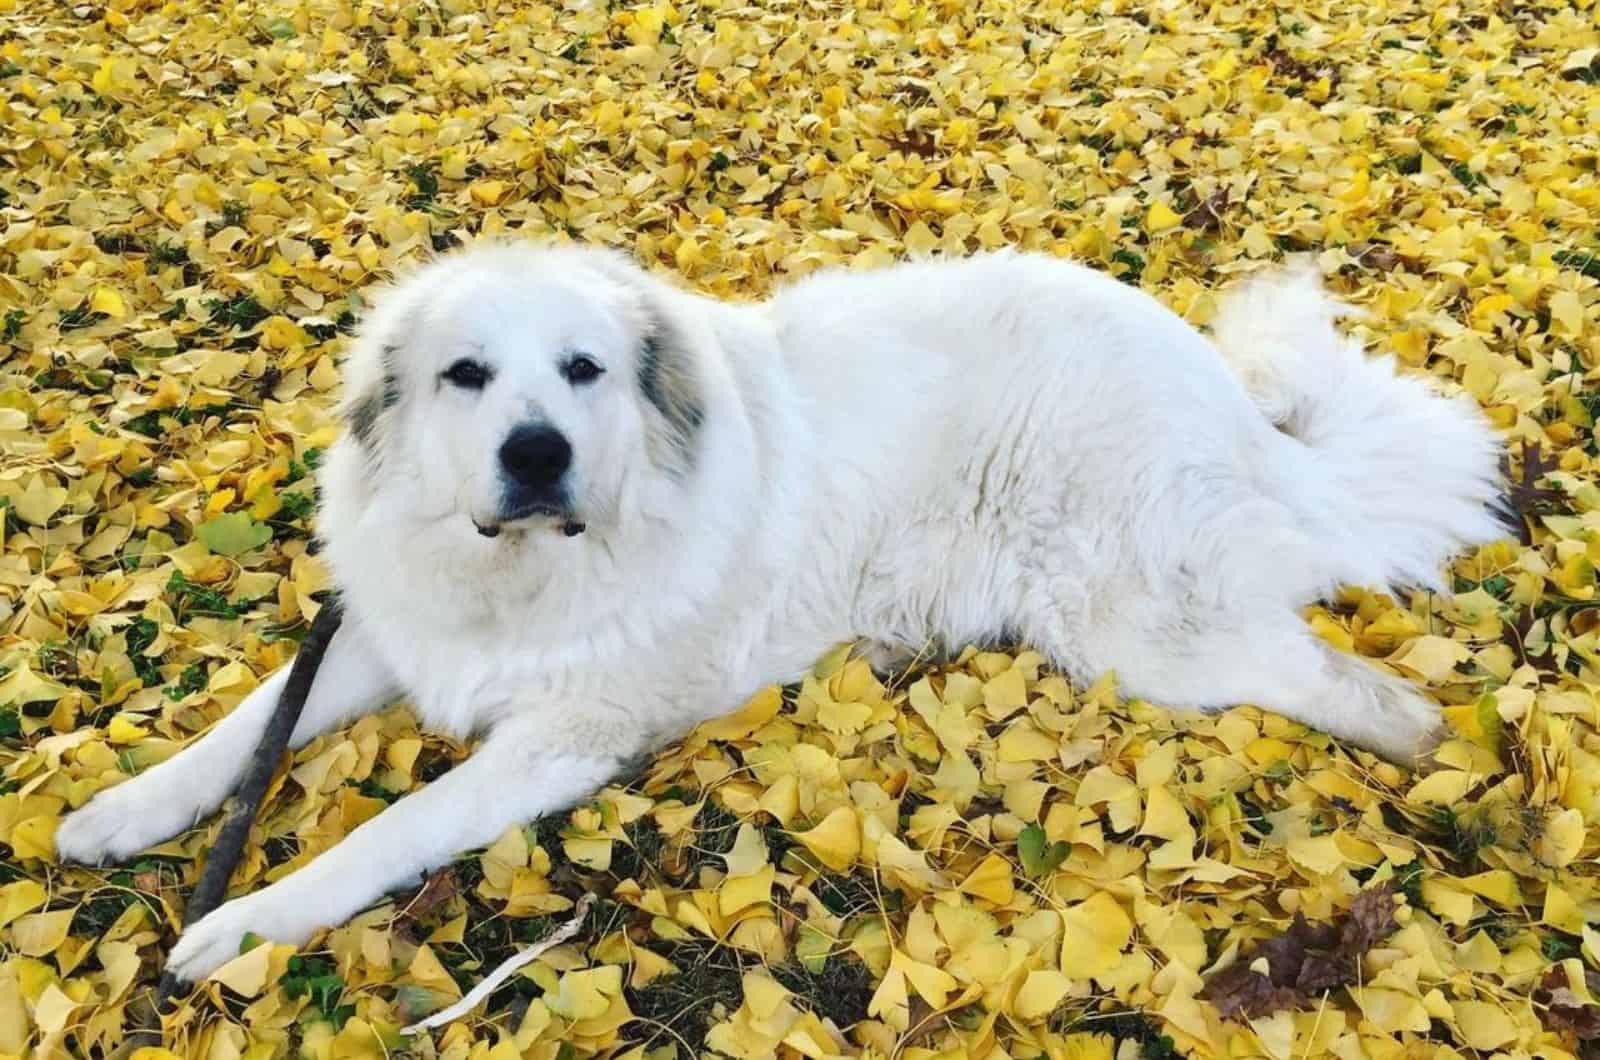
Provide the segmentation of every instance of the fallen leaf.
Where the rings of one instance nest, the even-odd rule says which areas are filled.
[[[220,555],[235,557],[262,547],[273,538],[271,528],[254,520],[245,512],[235,512],[215,517],[197,527],[196,534],[212,551]]]

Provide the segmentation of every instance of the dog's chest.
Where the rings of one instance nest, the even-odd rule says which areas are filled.
[[[558,691],[575,683],[571,672],[534,644],[515,644],[493,630],[479,629],[468,632],[441,625],[410,629],[410,623],[390,624],[379,650],[424,727],[463,739],[481,731],[525,705],[549,700]]]
[[[699,697],[650,664],[657,653],[626,648],[624,641],[580,635],[561,637],[530,634],[527,627],[480,623],[461,628],[396,629],[381,651],[424,728],[462,738],[478,734],[511,717],[536,716],[553,742],[565,737],[580,742],[601,741],[598,747],[630,742],[646,734],[673,727],[670,719],[691,713],[690,699],[711,700],[701,689]]]

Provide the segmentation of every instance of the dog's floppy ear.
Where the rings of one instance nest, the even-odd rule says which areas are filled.
[[[641,339],[636,354],[636,382],[651,417],[651,454],[659,466],[673,474],[684,474],[694,467],[700,430],[705,418],[704,388],[699,369],[698,355],[689,332],[676,322],[672,304],[673,292],[622,253],[597,249],[588,251],[590,264],[619,287],[633,314]]]
[[[340,412],[352,438],[369,459],[377,461],[383,449],[384,425],[389,413],[400,404],[404,392],[400,373],[403,357],[399,339],[411,325],[414,311],[407,303],[406,290],[391,289],[361,324],[356,340],[343,367],[344,391]]]
[[[369,455],[376,456],[379,449],[379,425],[383,414],[397,405],[401,398],[400,382],[394,362],[399,350],[389,343],[379,346],[378,356],[380,361],[381,373],[378,385],[355,395],[346,404],[344,416],[352,435]]]
[[[664,315],[652,315],[638,351],[636,374],[641,395],[661,419],[659,461],[670,470],[685,472],[693,468],[699,430],[704,420],[704,403],[693,352]]]

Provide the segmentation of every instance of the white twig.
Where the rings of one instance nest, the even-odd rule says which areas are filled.
[[[576,906],[573,917],[553,933],[506,959],[456,1003],[418,1022],[403,1028],[400,1033],[407,1036],[414,1035],[455,1020],[475,1007],[519,969],[576,934],[583,922],[593,902],[593,895],[585,895]]]

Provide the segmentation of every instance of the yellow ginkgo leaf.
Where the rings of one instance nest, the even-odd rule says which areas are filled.
[[[932,965],[914,960],[897,950],[892,959],[891,967],[900,972],[927,1004],[937,1010],[943,1008],[951,991],[958,985],[958,981],[946,972]]]
[[[1119,963],[1123,950],[1132,938],[1133,922],[1114,898],[1102,891],[1069,908],[1062,915],[1064,928],[1060,964],[1061,972],[1074,979],[1088,979],[1111,970]]]
[[[114,744],[126,744],[149,735],[149,729],[139,723],[138,716],[119,712],[111,721],[108,727],[107,738]]]
[[[1310,874],[1313,878],[1329,876],[1339,870],[1347,861],[1336,835],[1331,833],[1320,836],[1295,837],[1287,845],[1288,856],[1298,867]]]
[[[880,1018],[888,1017],[898,1010],[903,1012],[908,1002],[907,982],[904,972],[899,968],[891,966],[879,983],[872,997],[869,1001],[867,1011],[869,1016]]]
[[[1050,1014],[1071,988],[1072,980],[1061,972],[1050,970],[1038,970],[1029,972],[1017,994],[1013,1006],[1014,1013],[1019,1019],[1029,1023],[1035,1022]]]
[[[260,994],[267,982],[273,946],[269,943],[261,943],[222,965],[210,974],[209,980],[221,983],[243,998],[254,998]]]
[[[11,846],[16,857],[22,859],[36,858],[49,860],[54,858],[54,834],[60,823],[60,817],[51,814],[36,816],[17,822],[11,833]]]
[[[1177,213],[1164,203],[1158,200],[1151,203],[1146,215],[1145,224],[1146,232],[1157,233],[1179,226],[1183,223],[1182,215]]]
[[[1011,901],[1015,890],[1013,865],[997,854],[990,854],[983,859],[961,883],[959,888],[962,892],[1002,906]]]
[[[1549,308],[1552,320],[1566,337],[1575,339],[1583,335],[1585,328],[1585,316],[1582,301],[1576,292],[1569,290],[1561,290],[1552,294],[1549,299]]]
[[[1117,1040],[1112,1035],[1083,1032],[1064,1035],[1060,1040],[1059,1060],[1114,1060]]]
[[[853,702],[840,702],[829,700],[819,704],[817,711],[817,721],[824,728],[833,733],[855,733],[861,731],[872,715],[872,708],[865,703]]]
[[[1389,660],[1398,667],[1411,672],[1432,683],[1442,683],[1454,676],[1456,666],[1471,659],[1471,653],[1465,645],[1458,641],[1441,636],[1427,635],[1416,638],[1391,656]]]
[[[90,300],[90,307],[93,311],[103,313],[112,318],[120,320],[126,317],[128,313],[126,303],[121,293],[112,288],[102,286],[95,289]]]
[[[51,953],[66,940],[75,910],[70,908],[51,912],[26,915],[15,920],[10,926],[11,943],[20,954],[37,957]]]
[[[1493,1051],[1518,1039],[1517,1024],[1510,1014],[1500,1005],[1489,1002],[1460,1000],[1451,1002],[1455,1024],[1461,1035],[1461,1042],[1476,1050]]]
[[[50,1036],[58,1036],[63,1032],[74,1013],[82,1003],[61,990],[55,983],[49,983],[34,1006],[33,1018],[41,1031]]]
[[[475,182],[471,185],[470,192],[473,201],[482,206],[494,206],[505,196],[508,187],[505,182],[497,180],[484,180]]]
[[[21,493],[10,498],[10,507],[25,521],[36,526],[42,526],[48,523],[65,503],[68,497],[68,491],[62,487],[50,485],[44,475],[35,475]]]
[[[1504,908],[1512,909],[1521,908],[1524,900],[1515,875],[1508,870],[1490,870],[1462,878],[1458,881],[1461,887]]]
[[[1419,998],[1398,990],[1374,987],[1352,987],[1350,991],[1365,1018],[1378,1030],[1387,1034],[1398,1034],[1403,1032],[1424,1033],[1431,1025],[1431,1019]]]
[[[1407,794],[1407,801],[1418,804],[1440,804],[1447,805],[1460,802],[1479,780],[1473,774],[1459,770],[1441,770],[1425,777],[1416,783]]]
[[[986,682],[983,687],[983,695],[986,712],[996,720],[1003,719],[1027,705],[1027,687],[1026,678],[1022,671],[1015,667],[1010,667]]]
[[[562,845],[565,855],[574,862],[587,868],[597,871],[604,871],[610,867],[613,854],[613,841],[608,838],[575,838],[565,840]]]
[[[742,822],[739,827],[733,847],[724,857],[729,876],[743,876],[753,874],[767,864],[769,853],[767,845],[761,831],[748,822]]]
[[[42,884],[33,879],[21,879],[0,887],[0,927],[4,927],[23,914],[27,913],[45,903],[48,893]]]
[[[1031,721],[1025,718],[1008,727],[997,742],[997,754],[1000,762],[1042,761],[1052,759],[1058,754],[1060,746],[1059,738],[1041,730]]]
[[[835,871],[842,871],[854,862],[860,851],[860,826],[854,807],[840,805],[809,831],[795,833],[795,838],[817,857],[824,865]]]
[[[730,916],[750,906],[768,903],[771,897],[772,886],[776,873],[774,866],[766,864],[752,874],[728,877],[718,890],[718,908],[721,916]]]
[[[620,994],[622,981],[621,968],[612,964],[591,969],[567,972],[561,976],[555,996],[547,999],[550,1011],[567,1020],[580,1021],[599,1017],[610,1008],[611,998]]]
[[[1577,809],[1567,808],[1554,814],[1546,821],[1535,845],[1535,852],[1541,861],[1554,868],[1561,868],[1570,864],[1580,854],[1585,838],[1585,828],[1582,814]]]
[[[701,724],[691,736],[704,740],[736,740],[750,735],[777,715],[783,704],[781,691],[774,687],[768,687],[752,696],[740,709],[730,714]]]

